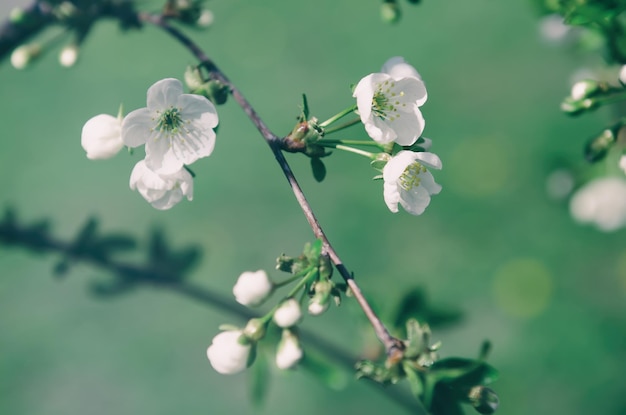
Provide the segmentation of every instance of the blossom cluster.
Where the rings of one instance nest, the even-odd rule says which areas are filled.
[[[422,214],[430,202],[431,195],[438,194],[441,190],[428,169],[441,169],[442,163],[437,155],[424,151],[416,152],[413,148],[420,138],[422,150],[429,150],[430,141],[420,137],[426,124],[420,109],[427,99],[426,87],[419,73],[401,57],[393,57],[384,64],[380,72],[367,75],[354,88],[353,95],[356,99],[358,113],[368,135],[377,143],[383,145],[391,144],[392,154],[382,153],[378,160],[386,163],[382,170],[384,200],[391,212],[397,213],[399,204],[408,212],[415,215]],[[396,152],[394,144],[398,145],[401,149]]]
[[[256,345],[265,335],[267,326],[270,320],[282,331],[281,338],[278,344],[275,361],[277,367],[284,370],[295,367],[304,355],[300,344],[296,326],[303,319],[300,304],[292,295],[283,300],[269,313],[263,318],[250,320],[245,328],[228,327],[213,338],[211,345],[207,348],[207,356],[214,369],[221,374],[236,374],[246,369],[252,362]],[[245,272],[240,275],[233,289],[233,293],[236,299],[240,304],[251,307],[258,306],[268,299],[276,287],[264,270],[260,270],[253,272]]]
[[[105,159],[114,156],[125,146],[134,147],[145,146],[145,158],[137,163],[132,171],[130,179],[130,188],[139,192],[153,207],[163,210],[171,208],[185,197],[191,201],[193,197],[193,177],[185,167],[201,158],[209,156],[213,152],[216,136],[214,130],[218,123],[218,116],[214,104],[203,96],[183,93],[183,85],[178,79],[168,78],[157,82],[147,90],[147,106],[133,111],[122,118],[121,114],[117,117],[105,114],[98,115],[87,121],[82,130],[81,143],[89,159]]]

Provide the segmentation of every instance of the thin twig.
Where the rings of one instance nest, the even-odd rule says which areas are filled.
[[[404,346],[401,341],[392,336],[368,303],[358,285],[330,243],[305,196],[281,149],[281,138],[272,132],[259,116],[247,100],[236,87],[205,53],[202,49],[185,34],[172,25],[165,19],[160,16],[147,13],[140,13],[139,18],[144,21],[151,23],[163,29],[175,38],[195,56],[209,72],[212,78],[218,80],[229,87],[232,96],[247,115],[267,142],[290,185],[295,196],[315,236],[323,241],[324,251],[329,257],[351,290],[360,306],[373,327],[378,338],[384,346],[388,357],[394,360],[402,356]]]

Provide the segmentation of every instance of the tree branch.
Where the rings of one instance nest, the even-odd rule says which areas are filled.
[[[366,299],[352,275],[345,266],[325,234],[302,190],[281,149],[281,138],[272,132],[258,115],[251,105],[236,87],[198,45],[193,42],[189,37],[175,27],[169,24],[167,20],[160,16],[147,13],[139,13],[140,20],[151,23],[161,28],[175,38],[193,54],[209,72],[211,78],[219,81],[228,86],[233,97],[250,119],[264,138],[272,151],[286,178],[315,236],[323,241],[324,251],[329,257],[342,277],[350,288],[361,308],[373,327],[378,338],[384,346],[389,359],[396,361],[402,357],[404,346],[402,342],[391,335],[380,319],[375,313]]]

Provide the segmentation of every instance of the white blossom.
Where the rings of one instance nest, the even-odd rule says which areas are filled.
[[[626,179],[618,177],[604,177],[593,180],[579,189],[574,195],[570,201],[570,210],[571,214],[576,221],[583,223],[590,223],[595,225],[599,230],[607,232],[614,231],[626,225]]]
[[[281,304],[278,309],[274,313],[273,318],[275,323],[280,327],[285,328],[292,327],[300,321],[302,317],[302,313],[299,302],[295,298],[290,298]]]
[[[289,330],[283,330],[281,340],[277,348],[276,361],[277,368],[284,370],[294,367],[303,357],[303,352],[296,334]]]
[[[435,182],[432,175],[426,168],[441,169],[442,164],[438,156],[432,153],[424,152],[401,151],[387,162],[383,169],[384,191],[384,200],[391,212],[397,213],[399,203],[406,211],[414,215],[421,215],[430,202],[431,195],[441,192],[441,186]]]
[[[255,306],[261,304],[271,293],[273,289],[273,285],[267,274],[264,270],[259,270],[255,272],[242,272],[233,288],[233,293],[236,299],[236,301],[245,306]]]
[[[207,350],[207,356],[211,364],[216,371],[222,374],[233,374],[238,373],[246,369],[251,349],[251,344],[244,345],[239,342],[242,336],[242,331],[238,330],[222,331],[212,339],[212,343]]]
[[[130,188],[139,192],[145,200],[149,202],[155,208],[161,210],[165,210],[169,209],[182,200],[184,196],[191,201],[193,197],[193,179],[190,173],[183,168],[178,171],[168,175],[158,174],[147,167],[145,160],[141,160],[135,166],[132,171],[130,179]]]
[[[81,137],[81,145],[86,152],[89,159],[107,159],[112,157],[118,153],[124,145],[121,136],[121,119],[107,114],[99,114],[88,120],[83,127]]]
[[[424,129],[425,123],[419,107],[424,104],[427,98],[427,92],[424,84],[418,72],[401,57],[393,57],[383,65],[382,72],[369,74],[360,81],[355,88],[353,94],[357,101],[358,112],[368,134],[375,141],[382,144],[394,142],[404,146],[412,145],[420,136]]]
[[[158,174],[171,174],[178,171],[186,164],[190,164],[200,158],[208,156],[212,153],[215,145],[215,133],[212,129],[218,125],[218,117],[215,107],[206,97],[192,94],[183,94],[183,87],[181,82],[176,79],[168,78],[157,82],[148,89],[147,96],[147,107],[133,111],[124,118],[122,125],[122,139],[127,146],[136,147],[145,144],[146,158],[146,165]]]

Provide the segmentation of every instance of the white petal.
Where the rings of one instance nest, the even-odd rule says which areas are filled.
[[[442,167],[442,163],[440,159],[436,154],[428,152],[419,152],[415,154],[414,159],[418,161],[427,167],[436,169],[440,170]]]
[[[171,143],[171,139],[165,134],[160,134],[156,139],[152,139],[146,143],[145,149],[146,155],[145,160],[148,167],[156,173],[162,175],[169,175],[178,171],[182,168],[184,163],[174,153]]]
[[[396,213],[398,212],[398,204],[400,201],[400,196],[399,187],[396,182],[389,182],[385,181],[384,183],[383,194],[384,200],[387,206],[391,212]]]
[[[149,141],[154,134],[153,130],[155,126],[154,114],[146,108],[140,108],[127,114],[122,123],[121,137],[124,144],[130,147],[136,147]]]
[[[422,106],[427,100],[427,91],[425,85],[421,80],[414,78],[404,78],[396,81],[393,91],[403,91],[403,97],[397,96],[397,98],[402,102],[410,102],[418,106]],[[410,109],[406,110],[410,112]]]
[[[358,111],[361,119],[364,124],[368,121],[371,115],[372,100],[374,96],[375,88],[374,79],[377,74],[370,74],[360,80],[353,92],[353,97],[356,97]]]
[[[364,123],[365,130],[372,139],[378,143],[382,144],[386,144],[394,141],[397,137],[396,131],[391,127],[387,121],[383,120],[376,116],[372,115],[371,119]]]
[[[425,127],[425,121],[418,107],[414,105],[414,111],[411,113],[405,113],[397,114],[393,120],[383,120],[395,134],[395,142],[403,146],[409,146],[415,143],[422,133]]]
[[[428,191],[424,187],[420,185],[412,188],[411,190],[407,191],[401,188],[400,191],[400,203],[407,212],[414,215],[419,215],[423,213],[426,208],[429,204],[431,199]]]
[[[209,156],[214,150],[216,138],[215,132],[210,128],[206,128],[197,121],[194,121],[188,124],[188,133],[177,136],[172,139],[171,145],[171,149],[173,156],[187,165],[191,164],[200,158]]]
[[[201,125],[206,129],[212,128],[216,127],[219,121],[217,111],[213,103],[205,97],[203,96],[191,94],[181,94],[178,98],[175,106],[181,110],[181,116],[183,120],[190,120],[196,122]]]
[[[183,92],[183,88],[182,84],[179,80],[172,78],[167,78],[157,82],[150,87],[147,92],[147,107],[151,110],[163,110],[169,108],[175,104],[178,98]]]
[[[385,182],[394,183],[398,180],[408,166],[415,161],[417,153],[408,150],[404,150],[399,152],[394,156],[389,161],[383,168],[383,178]]]
[[[381,70],[381,72],[387,73],[393,78],[397,80],[403,78],[409,77],[413,78],[422,79],[420,75],[414,67],[407,63],[403,57],[395,56],[386,61]]]

